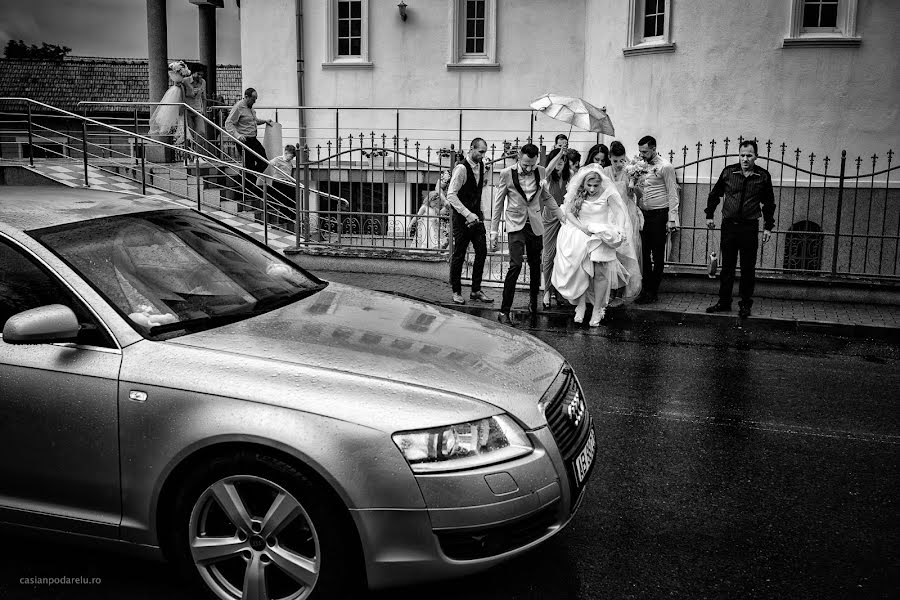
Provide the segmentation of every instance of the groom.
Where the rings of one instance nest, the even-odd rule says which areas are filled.
[[[534,144],[528,143],[521,147],[517,163],[502,170],[499,177],[498,191],[494,202],[490,236],[492,253],[498,249],[498,233],[501,214],[505,214],[510,262],[505,280],[501,307],[498,316],[499,322],[513,326],[517,325],[510,314],[515,292],[515,288],[523,263],[523,255],[527,256],[530,279],[530,310],[533,317],[537,312],[537,302],[541,281],[542,236],[544,229],[541,210],[544,205],[557,214],[562,222],[565,218],[553,197],[541,183],[547,176],[543,167],[537,165],[539,150]],[[504,200],[507,205],[504,212]]]

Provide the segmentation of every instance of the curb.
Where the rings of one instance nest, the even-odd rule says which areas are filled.
[[[781,331],[822,334],[840,337],[883,340],[896,342],[900,337],[900,329],[888,326],[822,321],[814,321],[766,316],[752,316],[744,321],[735,314],[712,314],[648,308],[637,308],[629,305],[615,310],[611,315],[618,322],[636,322],[659,321],[674,323],[681,323],[726,325],[730,324],[740,327],[757,327]],[[489,307],[471,304],[461,305],[424,299],[410,294],[386,290],[377,290],[384,293],[450,309],[494,321],[499,309],[499,305]],[[571,320],[571,310],[552,309],[548,311],[540,311],[538,316],[542,321]],[[520,321],[529,319],[527,306],[518,306],[511,310]]]

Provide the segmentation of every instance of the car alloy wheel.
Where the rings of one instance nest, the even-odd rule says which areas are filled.
[[[362,582],[362,562],[357,533],[345,508],[336,496],[304,471],[275,457],[255,452],[240,452],[234,455],[218,457],[204,463],[181,479],[173,507],[172,521],[164,520],[162,533],[168,556],[174,559],[185,576],[199,586],[208,596],[222,600],[314,600],[318,598],[354,597]]]

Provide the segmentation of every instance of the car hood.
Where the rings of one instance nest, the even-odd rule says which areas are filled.
[[[169,343],[347,373],[402,385],[428,388],[490,404],[517,417],[530,427],[544,424],[536,405],[562,367],[563,358],[553,349],[530,335],[496,323],[437,306],[331,282],[326,288],[312,296],[276,310],[243,321],[169,340]]]

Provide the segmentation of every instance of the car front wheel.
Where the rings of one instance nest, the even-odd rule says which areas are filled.
[[[348,596],[356,582],[355,563],[346,519],[338,511],[332,498],[321,491],[302,473],[290,465],[270,456],[250,453],[215,461],[192,475],[176,499],[174,552],[182,571],[220,600],[299,600]]]

